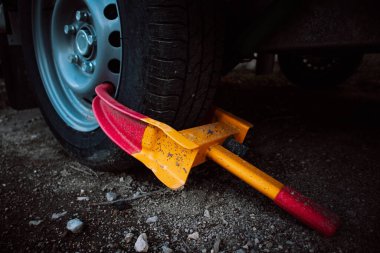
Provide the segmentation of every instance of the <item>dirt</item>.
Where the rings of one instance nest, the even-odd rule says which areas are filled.
[[[380,130],[380,59],[375,55],[366,58],[359,71],[340,88],[327,90],[304,90],[289,84],[280,73],[256,78],[252,72],[241,70],[230,74],[224,78],[216,101],[221,107],[255,124],[245,143],[250,147],[246,159],[281,181],[293,187],[336,212],[342,218],[342,225],[337,234],[331,238],[326,238],[296,221],[266,198],[214,164],[208,163],[193,169],[186,187],[180,192],[162,191],[164,187],[149,170],[141,167],[119,174],[94,172],[68,157],[51,134],[38,110],[15,111],[7,107],[0,110],[0,252],[134,252],[133,246],[140,233],[147,233],[150,252],[160,252],[164,245],[176,252],[210,252],[217,238],[221,238],[220,251],[233,252],[240,250],[244,252],[379,252],[380,228],[379,216],[380,210]],[[127,198],[141,194],[156,192],[146,197],[129,201],[124,205],[96,205],[107,200],[104,195],[111,190]],[[76,234],[66,231],[66,222],[77,217],[85,223],[83,232]],[[67,215],[55,220],[51,219],[52,214],[66,211]],[[188,239],[188,234],[199,232],[199,240]],[[126,243],[124,236],[132,232],[134,236],[130,243]],[[159,221],[147,224],[147,218],[157,216]],[[39,225],[29,225],[30,221],[43,220]],[[79,196],[88,197],[89,201],[77,201]]]

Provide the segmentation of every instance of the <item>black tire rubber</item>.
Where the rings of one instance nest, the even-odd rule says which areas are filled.
[[[290,54],[279,54],[278,57],[280,67],[284,75],[293,83],[306,88],[327,87],[333,87],[340,84],[352,75],[361,63],[363,56],[362,54],[351,54],[329,55],[312,55]],[[316,70],[307,66],[307,65],[303,60],[318,57],[320,62],[330,62],[334,61],[330,68],[319,68]]]
[[[119,10],[122,26],[123,60],[121,79],[117,96],[118,101],[135,110],[179,129],[190,127],[201,123],[209,110],[219,81],[222,64],[223,40],[223,29],[221,5],[214,0],[210,1],[190,0],[118,0]],[[134,165],[134,159],[126,155],[109,140],[100,129],[87,133],[77,131],[67,126],[55,111],[48,98],[39,75],[32,42],[31,27],[23,26],[22,34],[26,58],[30,59],[27,63],[28,73],[33,83],[41,110],[52,131],[68,153],[76,157],[79,161],[96,169],[117,170],[122,166],[126,168]],[[27,0],[19,0],[19,5],[24,24],[31,24],[31,5],[33,1]]]

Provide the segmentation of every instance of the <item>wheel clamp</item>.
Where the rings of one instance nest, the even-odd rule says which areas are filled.
[[[243,142],[248,131],[253,125],[220,109],[215,110],[213,119],[210,124],[180,131],[177,131],[169,126],[134,111],[117,102],[111,95],[113,91],[112,85],[102,84],[96,88],[97,97],[93,100],[93,110],[100,126],[109,138],[127,153],[140,161],[153,172],[162,183],[174,190],[179,189],[183,187],[192,168],[203,163],[208,159],[212,160],[272,200],[279,206],[310,227],[327,236],[332,236],[339,225],[339,217],[330,211],[324,208],[292,189],[284,185],[222,146],[225,141],[231,137],[239,143]]]

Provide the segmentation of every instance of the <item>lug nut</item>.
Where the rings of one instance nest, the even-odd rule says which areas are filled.
[[[77,21],[80,21],[85,22],[88,18],[89,14],[85,11],[76,11],[76,15],[75,16]]]
[[[75,34],[76,30],[75,26],[73,25],[65,25],[64,28],[64,33],[67,34]]]
[[[80,58],[79,56],[74,54],[75,55],[70,55],[68,58],[69,62],[73,64],[78,64],[80,62]]]
[[[96,40],[96,37],[93,35],[89,35],[87,39],[89,45],[92,46],[93,46]]]
[[[92,74],[94,71],[94,64],[91,62],[84,62],[81,67],[82,71],[87,72],[85,73]]]

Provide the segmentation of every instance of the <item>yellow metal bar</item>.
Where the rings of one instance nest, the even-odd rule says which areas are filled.
[[[236,155],[219,145],[215,145],[210,147],[208,152],[207,157],[215,162],[239,178],[266,196],[273,200],[276,199],[275,198],[284,186],[283,184],[278,181]]]

